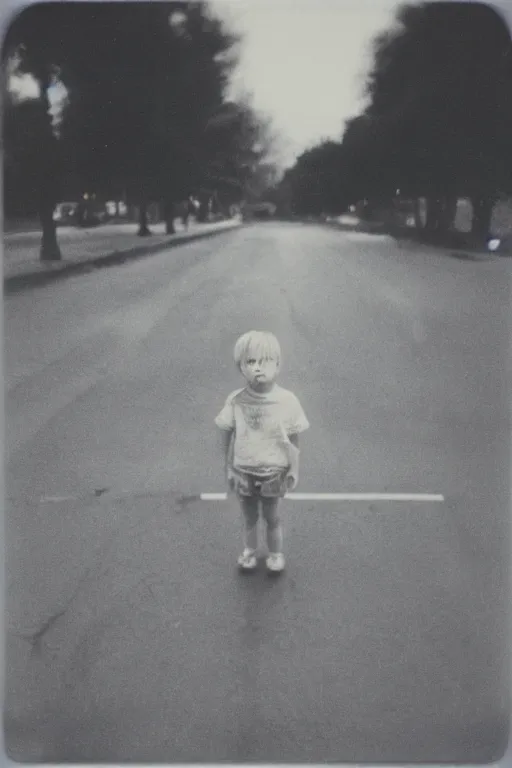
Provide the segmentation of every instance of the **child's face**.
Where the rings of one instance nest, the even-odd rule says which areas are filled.
[[[249,354],[242,364],[241,369],[243,375],[252,388],[257,389],[263,389],[267,387],[276,380],[279,369],[279,363],[275,358],[264,357]]]

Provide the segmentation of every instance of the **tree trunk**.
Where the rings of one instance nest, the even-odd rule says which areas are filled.
[[[210,208],[210,197],[202,197],[200,200],[200,205],[197,216],[197,222],[203,223],[207,221],[209,216]]]
[[[442,232],[447,233],[453,229],[455,217],[457,209],[457,196],[450,195],[444,198],[440,223],[439,225]]]
[[[438,230],[440,214],[440,200],[436,197],[427,197],[427,212],[425,228],[426,232],[432,233]]]
[[[421,202],[419,197],[414,197],[414,216],[415,226],[416,230],[421,231],[423,228],[423,224],[421,214]]]
[[[61,252],[58,244],[56,232],[56,224],[53,218],[54,206],[49,198],[39,205],[39,214],[42,230],[42,236],[40,252],[40,260],[43,262],[50,262],[62,260]]]
[[[452,195],[444,195],[436,201],[436,220],[434,224],[435,231],[440,235],[447,235],[453,227],[457,204],[457,198]]]
[[[141,199],[139,206],[139,227],[138,236],[143,237],[151,235],[152,233],[148,226],[148,204],[146,199]]]
[[[53,216],[57,199],[56,191],[57,185],[56,170],[58,166],[56,152],[56,141],[52,127],[51,106],[48,93],[51,83],[50,73],[44,68],[36,75],[40,89],[40,99],[45,116],[44,133],[41,137],[40,151],[42,155],[41,169],[37,184],[39,197],[38,211],[42,229],[42,237],[40,251],[40,261],[45,262],[59,261],[63,258],[57,241],[56,226]]]
[[[174,202],[168,199],[164,201],[164,216],[166,228],[166,234],[171,235],[177,234],[176,233],[174,222],[175,215],[174,217],[175,209]]]
[[[181,205],[182,209],[181,214],[182,221],[185,231],[188,230],[189,223],[190,209],[190,204],[188,199],[182,201]]]
[[[473,214],[471,230],[471,234],[479,240],[487,240],[490,236],[491,222],[494,205],[494,200],[487,196],[479,196],[471,198],[473,210]]]

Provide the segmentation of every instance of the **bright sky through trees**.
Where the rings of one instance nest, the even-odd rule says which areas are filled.
[[[233,85],[235,91],[246,89],[253,93],[255,106],[268,113],[274,119],[276,128],[289,142],[284,153],[285,163],[292,162],[297,153],[325,138],[339,138],[346,119],[356,114],[360,109],[364,79],[371,62],[371,41],[375,35],[393,24],[394,12],[398,6],[397,0],[211,0],[210,5],[236,30],[242,32],[244,40],[240,50],[241,60]]]

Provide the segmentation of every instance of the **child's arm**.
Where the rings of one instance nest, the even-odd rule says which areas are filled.
[[[232,441],[234,430],[221,430],[221,447],[224,458],[225,473],[229,484],[231,483],[231,473],[232,445]]]
[[[220,445],[225,461],[225,472],[230,488],[232,485],[232,466],[234,442],[235,423],[233,401],[234,396],[241,390],[237,390],[229,395],[221,411],[215,419],[215,424],[221,429]]]
[[[286,421],[288,426],[288,431],[287,438],[289,446],[290,466],[287,478],[287,482],[288,490],[292,490],[297,486],[299,478],[299,460],[300,456],[299,447],[299,434],[309,428],[309,423],[300,403],[296,396],[291,393],[291,401],[289,405]]]
[[[225,461],[227,467],[229,457],[233,430],[227,430],[223,429],[221,432],[221,438],[220,436],[221,444],[221,448]]]
[[[295,466],[290,468],[286,479],[288,490],[292,490],[296,487],[298,483],[299,463],[299,433],[295,433],[288,436],[289,441],[294,447],[297,451]]]

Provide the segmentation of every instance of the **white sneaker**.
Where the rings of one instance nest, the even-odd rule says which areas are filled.
[[[245,548],[243,552],[238,559],[238,563],[239,567],[243,570],[253,570],[257,565],[257,561],[255,551],[250,549]]]
[[[266,565],[269,571],[276,572],[280,572],[284,570],[285,565],[285,561],[284,557],[282,553],[270,553],[266,561]]]

